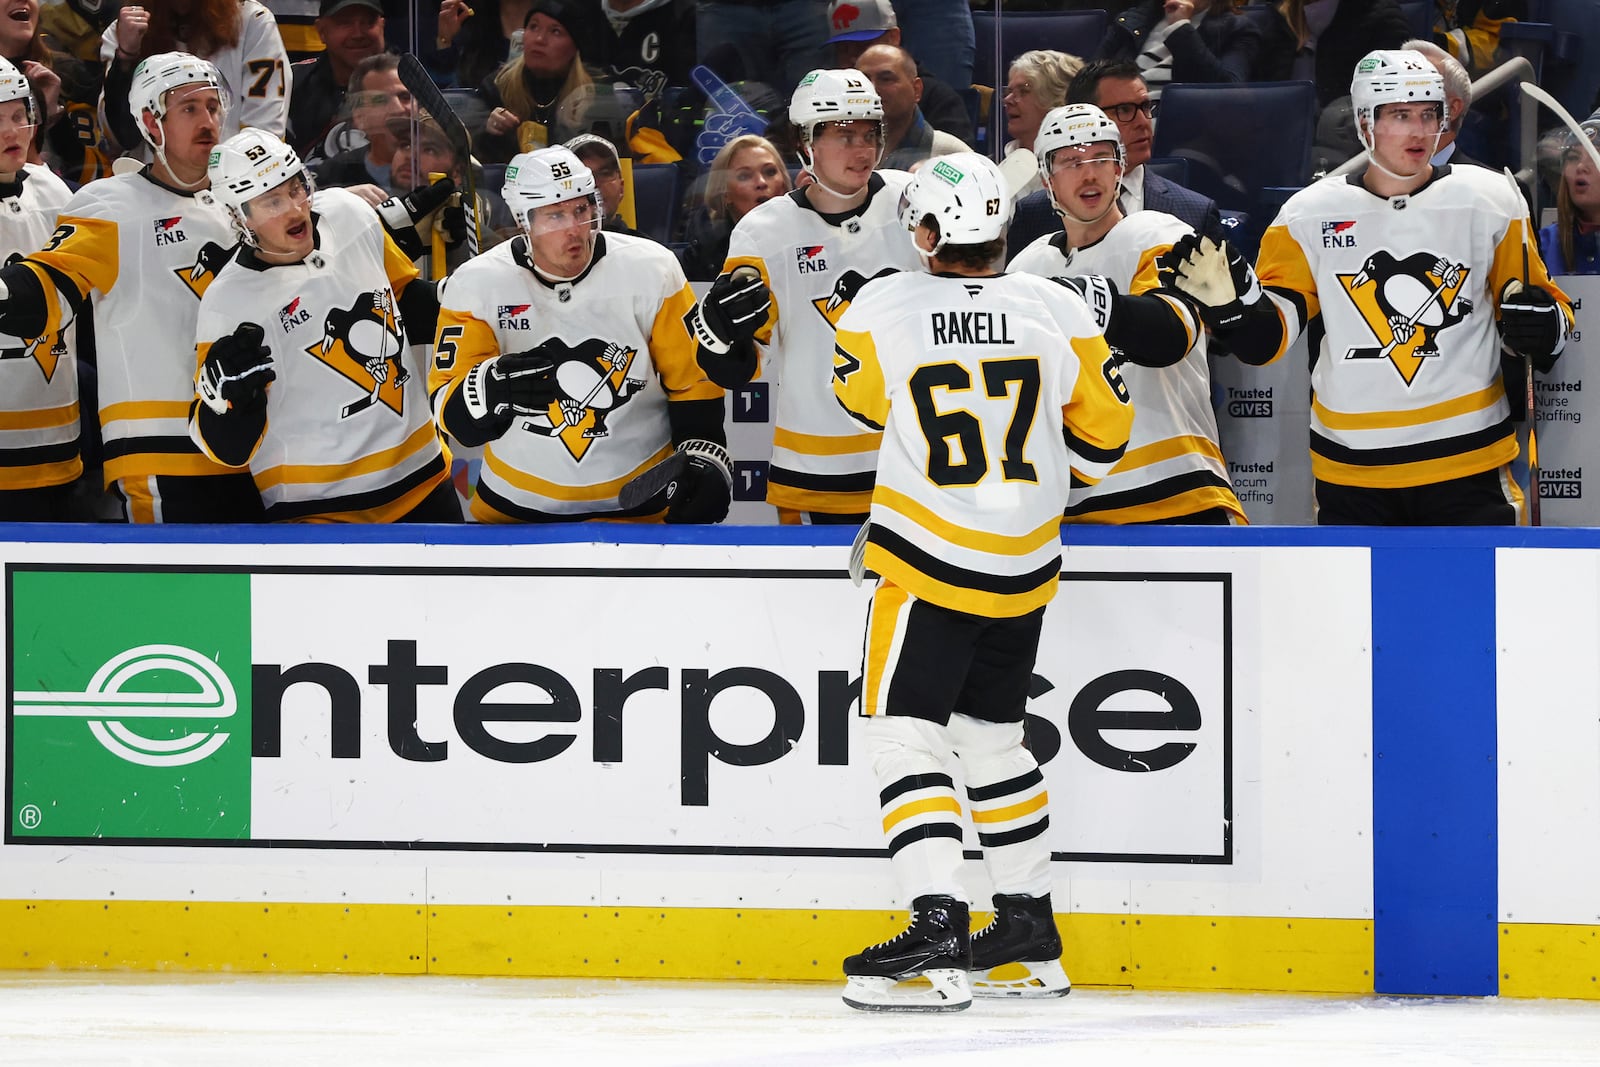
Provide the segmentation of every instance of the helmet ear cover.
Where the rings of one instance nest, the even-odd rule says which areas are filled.
[[[40,125],[40,117],[32,86],[18,68],[4,58],[0,56],[0,103],[23,101],[27,125],[36,126]]]

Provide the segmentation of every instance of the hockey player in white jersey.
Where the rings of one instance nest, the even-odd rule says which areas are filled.
[[[1124,214],[1117,202],[1125,160],[1118,126],[1093,104],[1071,104],[1046,113],[1034,144],[1044,185],[1063,226],[1062,232],[1040,237],[1015,257],[1007,269],[1054,277],[1076,276],[1087,297],[1108,302],[1107,340],[1121,361],[1123,377],[1133,398],[1135,417],[1130,449],[1108,477],[1074,494],[1065,516],[1068,522],[1239,525],[1247,520],[1229,481],[1212,406],[1205,334],[1193,311],[1182,298],[1160,291],[1156,260],[1192,230],[1181,220],[1156,210]]]
[[[186,53],[163,53],[146,58],[134,72],[130,103],[155,160],[138,171],[97,180],[80,189],[61,210],[56,230],[42,249],[0,272],[8,296],[0,306],[0,333],[29,342],[58,335],[89,303],[94,317],[105,481],[120,499],[128,522],[259,522],[262,508],[252,480],[208,459],[187,436],[188,407],[193,395],[195,322],[200,298],[235,239],[225,213],[211,195],[205,165],[218,140],[228,103],[213,65]]]
[[[691,323],[698,340],[700,362],[713,382],[733,389],[757,376],[757,343],[766,351],[764,375],[775,378],[775,432],[766,495],[783,522],[859,522],[866,515],[873,481],[879,435],[863,431],[840,413],[830,394],[828,373],[835,324],[863,282],[887,270],[917,268],[917,256],[896,218],[900,194],[910,176],[900,171],[876,171],[883,154],[883,108],[871,81],[854,70],[812,70],[797,86],[788,109],[814,182],[747,214],[733,230],[724,270],[698,306]]]
[[[1350,92],[1368,166],[1346,177],[1330,177],[1290,197],[1264,236],[1254,277],[1244,260],[1206,241],[1180,240],[1162,267],[1171,284],[1194,298],[1204,319],[1241,360],[1262,364],[1280,357],[1319,315],[1323,329],[1312,369],[1311,449],[1319,525],[1477,525],[1517,523],[1524,500],[1508,469],[1518,450],[1500,371],[1501,341],[1546,372],[1562,351],[1573,323],[1572,304],[1548,277],[1519,192],[1510,178],[1478,167],[1430,164],[1446,120],[1443,79],[1425,57],[1410,51],[1374,51],[1358,63]]]
[[[433,284],[422,279],[367,203],[343,188],[315,192],[301,160],[288,145],[265,131],[250,129],[226,141],[210,156],[211,187],[228,212],[242,244],[200,300],[189,432],[210,457],[231,467],[249,467],[270,521],[333,522],[461,522],[460,503],[448,479],[449,459],[428,411],[423,368],[412,360],[411,343],[432,338],[438,307]]]
[[[73,330],[34,339],[0,336],[0,493],[0,521],[61,521],[69,518],[70,489],[82,471],[79,438],[78,380]],[[39,123],[36,101],[28,79],[8,61],[0,57],[0,261],[39,250],[55,227],[58,212],[72,195],[65,183],[45,166],[26,162]]]
[[[592,172],[566,147],[552,147],[516,156],[507,169],[503,196],[523,232],[463,266],[444,283],[429,391],[439,425],[462,445],[485,445],[484,463],[471,507],[474,517],[485,522],[569,521],[599,518],[692,523],[719,523],[730,508],[732,477],[723,430],[724,394],[698,367],[685,321],[695,304],[675,255],[654,241],[601,230],[603,215]],[[639,503],[621,503],[621,488],[676,454],[677,477]]]
[[[908,184],[901,216],[929,270],[898,273],[868,283],[838,323],[832,385],[839,403],[861,426],[884,434],[867,530],[865,566],[880,575],[867,622],[862,689],[865,739],[880,790],[883,826],[898,884],[911,905],[912,925],[897,937],[845,959],[845,1001],[862,1010],[952,1011],[967,1007],[973,995],[1047,998],[1069,992],[1051,901],[1048,798],[1041,771],[1024,743],[1023,719],[1045,607],[1055,594],[1061,568],[1060,517],[1073,484],[1094,484],[1124,453],[1134,415],[1115,360],[1087,306],[1073,291],[1029,274],[995,274],[1013,201],[997,165],[974,152],[931,159]],[[995,892],[993,922],[970,935],[968,906],[958,876],[963,861],[961,803],[945,767],[959,754],[968,806]],[[1027,976],[1011,981],[990,972],[1021,963]],[[895,984],[920,975],[933,984],[924,990]]]

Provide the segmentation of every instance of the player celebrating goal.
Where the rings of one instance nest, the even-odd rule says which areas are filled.
[[[1196,300],[1202,317],[1240,359],[1257,364],[1279,358],[1318,315],[1324,328],[1312,372],[1311,452],[1319,525],[1482,525],[1515,523],[1524,500],[1508,469],[1518,450],[1498,363],[1501,341],[1546,372],[1562,351],[1573,322],[1571,302],[1550,282],[1514,181],[1482,168],[1429,163],[1446,122],[1443,78],[1421,54],[1408,51],[1374,51],[1358,62],[1351,91],[1359,135],[1368,154],[1368,167],[1347,177],[1330,177],[1291,197],[1263,238],[1255,276],[1243,259],[1208,241],[1184,238],[1163,265],[1165,279]]]
[[[249,467],[270,520],[330,522],[461,522],[460,502],[447,478],[449,461],[429,414],[421,369],[411,366],[410,343],[432,336],[438,307],[432,283],[422,280],[367,203],[341,188],[312,193],[311,180],[294,150],[264,130],[248,129],[224,142],[210,157],[211,187],[228,212],[242,245],[202,298],[196,336],[199,365],[189,431],[210,457],[231,467]]]
[[[839,411],[830,394],[828,371],[835,325],[861,283],[887,269],[915,269],[919,260],[896,219],[899,196],[910,176],[900,171],[876,171],[884,151],[882,103],[870,80],[856,70],[816,70],[803,77],[788,107],[814,182],[747,213],[732,231],[725,268],[697,308],[691,325],[700,344],[699,359],[712,381],[732,389],[756,376],[760,343],[777,375],[775,431],[766,497],[785,523],[858,523],[864,518],[870,499],[879,441],[877,433],[864,433]]]
[[[1059,996],[1069,991],[1051,904],[1048,800],[1041,771],[1024,743],[1023,718],[1046,604],[1056,592],[1061,565],[1060,519],[1072,483],[1093,484],[1117,463],[1128,441],[1133,414],[1114,359],[1085,303],[1071,290],[1030,274],[996,274],[989,265],[1002,255],[1012,198],[997,165],[975,153],[931,159],[910,182],[900,214],[930,272],[901,272],[867,284],[839,321],[833,387],[839,402],[861,426],[884,433],[863,561],[881,577],[873,596],[866,629],[862,708],[892,865],[913,914],[908,931],[846,959],[846,1004],[865,1010],[952,1011],[969,1006],[972,995]],[[944,765],[959,753],[969,807],[995,893],[992,923],[974,935],[958,875],[963,860],[960,803]],[[1014,982],[992,977],[992,969],[1021,962],[1029,977]],[[919,975],[933,983],[921,991],[895,984]]]
[[[1046,113],[1034,142],[1043,181],[1053,207],[1062,220],[1063,231],[1038,238],[1015,257],[1008,269],[1048,276],[1075,276],[1075,285],[1108,288],[1106,338],[1116,352],[1135,407],[1134,429],[1128,453],[1106,479],[1077,493],[1065,516],[1069,522],[1242,525],[1245,513],[1229,483],[1211,401],[1206,336],[1185,300],[1160,291],[1156,260],[1192,229],[1174,216],[1148,209],[1125,216],[1117,203],[1125,160],[1119,129],[1096,105],[1075,103]]]
[[[523,232],[460,268],[444,286],[429,390],[439,425],[462,445],[487,445],[478,487],[471,506],[474,517],[485,522],[567,521],[596,518],[663,519],[672,523],[716,523],[726,517],[731,497],[731,465],[725,449],[723,391],[700,372],[684,322],[695,301],[673,253],[649,239],[600,231],[603,215],[592,171],[564,146],[519,155],[508,165],[503,195]],[[638,502],[621,500],[623,488],[666,463],[672,476]]]

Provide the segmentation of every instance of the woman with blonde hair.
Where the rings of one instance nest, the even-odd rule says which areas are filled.
[[[519,153],[562,143],[588,130],[588,114],[595,95],[595,85],[583,59],[583,48],[591,39],[592,9],[580,0],[536,0],[529,8],[524,23],[521,55],[512,57],[478,87],[489,112],[477,148],[484,162],[504,162]]]
[[[1003,101],[1006,118],[1006,130],[1011,139],[1003,146],[1005,154],[1022,147],[1030,151],[1046,112],[1065,104],[1068,86],[1085,64],[1080,57],[1054,50],[1035,50],[1021,53],[1010,65]],[[1025,186],[1015,192],[1017,198],[1043,188],[1036,172]]]
[[[1600,274],[1600,173],[1583,145],[1575,140],[1570,140],[1561,157],[1562,169],[1557,195],[1557,220],[1539,231],[1541,254],[1551,274]],[[1593,144],[1600,146],[1600,120],[1590,119],[1580,126]]]
[[[288,59],[272,12],[256,0],[142,0],[143,5],[124,6],[102,35],[100,55],[107,67],[101,101],[111,134],[125,152],[138,152],[148,160],[148,150],[138,130],[138,117],[130,113],[128,103],[135,68],[148,56],[185,51],[216,66],[227,102],[226,123],[217,135],[223,141],[245,127],[261,128],[280,138],[286,133],[289,95]]]
[[[717,154],[707,174],[701,208],[692,215],[688,227],[689,244],[681,256],[687,278],[701,281],[714,279],[726,260],[730,235],[735,224],[758,205],[791,191],[792,185],[779,150],[767,138],[754,134],[746,134],[729,141]]]

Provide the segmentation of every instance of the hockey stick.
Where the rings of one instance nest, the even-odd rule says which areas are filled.
[[[1345,359],[1383,359],[1388,357],[1395,347],[1402,343],[1396,334],[1383,347],[1369,346],[1351,348],[1346,355]],[[1405,323],[1409,327],[1413,327],[1432,306],[1449,283],[1442,279]]]
[[[1537,402],[1533,362],[1530,356],[1522,356],[1525,373],[1525,411],[1528,428],[1528,438],[1529,500],[1528,507],[1529,523],[1532,527],[1541,525],[1540,480],[1536,438]],[[1529,274],[1529,261],[1528,242],[1532,239],[1530,218],[1522,242],[1522,284],[1524,289],[1528,288]],[[1516,202],[1523,203],[1521,190],[1508,169],[1506,173],[1516,195]]]
[[[462,206],[466,221],[466,242],[469,259],[478,254],[481,239],[470,137],[466,127],[415,55],[406,52],[399,57],[398,75],[421,108],[427,111],[439,125],[451,145],[462,171]]]
[[[642,506],[681,477],[688,464],[688,454],[676,451],[626,483],[619,492],[619,507],[623,510],[632,510]]]
[[[1038,159],[1030,149],[1018,148],[1008,153],[999,165],[1000,172],[1013,199],[1017,199],[1021,195],[1020,191],[1039,173]]]

